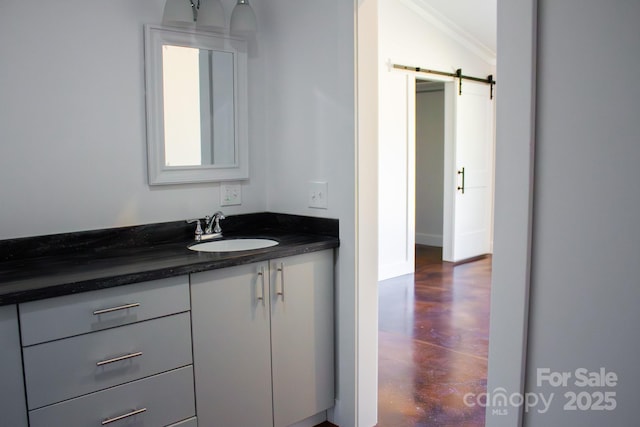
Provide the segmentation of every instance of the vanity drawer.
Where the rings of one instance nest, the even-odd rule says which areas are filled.
[[[193,370],[191,365],[183,368],[161,374],[42,408],[30,412],[30,427],[82,427],[93,426],[100,427],[106,421],[137,411],[141,413],[105,424],[111,426],[146,427],[167,426],[195,416]]]
[[[46,343],[24,348],[23,352],[28,408],[33,409],[166,371],[192,364],[190,314],[186,312],[175,315]]]
[[[188,276],[177,276],[169,278],[48,299],[30,302],[19,305],[23,347],[53,340],[123,325],[190,310]]]

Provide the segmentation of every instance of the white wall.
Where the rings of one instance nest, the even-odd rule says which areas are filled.
[[[164,0],[117,0],[93,2],[69,0],[63,2],[3,0],[0,4],[0,177],[0,239],[184,219],[209,214],[219,208],[219,184],[148,187],[146,173],[146,158],[143,49],[143,24],[161,22]],[[256,0],[251,2],[258,19],[259,34],[249,44],[249,97],[250,181],[243,183],[242,206],[223,208],[227,215],[267,210],[340,219],[341,246],[338,251],[336,279],[337,315],[337,407],[331,418],[343,427],[355,426],[360,406],[364,425],[376,417],[376,333],[375,276],[359,295],[356,283],[355,194],[355,45],[356,3],[341,0],[315,1]],[[307,181],[327,181],[329,186],[328,210],[307,208]],[[224,0],[227,21],[236,0]],[[357,374],[356,348],[362,345],[362,362]],[[360,329],[368,334],[362,344],[357,341]],[[357,398],[358,375],[363,384],[360,389],[364,396]],[[375,259],[361,268],[375,271]],[[363,299],[365,307],[358,311],[358,299]],[[375,254],[375,243],[365,248]]]
[[[478,55],[472,48],[457,41],[410,7],[406,1],[390,0],[380,0],[379,81],[380,104],[379,119],[380,126],[379,135],[379,208],[381,213],[379,228],[379,280],[413,272],[414,266],[415,209],[413,203],[414,186],[415,138],[414,132],[415,120],[413,106],[415,98],[415,74],[389,69],[388,62],[450,72],[462,67],[464,74],[476,76],[495,75],[495,67],[485,58]]]
[[[354,34],[353,3],[334,1],[329,2],[270,0],[261,17],[261,24],[265,30],[262,35],[269,54],[265,61],[266,72],[265,77],[267,107],[264,112],[266,121],[265,131],[269,142],[266,159],[269,168],[268,189],[268,209],[292,213],[325,217],[339,217],[345,205],[353,202],[353,188],[345,187],[345,182],[353,180],[354,148]],[[326,181],[328,185],[328,210],[308,207],[308,183],[312,181]]]
[[[379,0],[358,0],[357,16],[357,80],[356,84],[357,98],[356,177],[356,245],[355,259],[356,289],[355,306],[357,319],[356,346],[356,378],[357,426],[373,426],[377,424],[378,364],[378,297],[377,274],[378,242],[377,226],[379,216],[378,207],[378,143],[378,112],[379,108],[378,77]]]
[[[434,90],[419,91],[416,95],[416,224],[416,243],[433,246],[442,246],[443,230],[443,202],[444,194],[443,190],[444,180],[444,88]]]
[[[497,5],[497,30],[499,57],[497,63],[499,78],[496,105],[495,207],[494,212],[494,252],[492,266],[490,331],[487,388],[490,393],[502,388],[509,393],[523,393],[527,333],[529,285],[531,253],[530,248],[533,175],[533,156],[535,143],[536,37],[537,0],[516,1],[500,0]],[[516,408],[509,408],[507,414],[487,410],[486,427],[515,427],[521,425],[520,411]]]
[[[568,426],[637,425],[637,387],[640,383],[638,326],[640,322],[640,262],[640,229],[638,223],[640,208],[639,171],[640,153],[639,134],[640,88],[635,74],[628,71],[640,68],[638,20],[640,16],[640,3],[626,1],[568,0],[561,2],[540,0],[538,12],[538,93],[532,272],[527,370],[527,391],[548,394],[555,391],[557,400],[546,415],[531,411],[524,416],[527,426]],[[617,374],[619,381],[616,387],[577,388],[571,379],[568,387],[536,387],[537,368],[571,372],[583,367],[596,372],[602,367]],[[563,392],[616,391],[617,407],[612,411],[565,411]],[[594,76],[603,76],[605,81],[594,85]]]
[[[0,239],[185,219],[210,214],[219,208],[219,184],[208,184],[150,187],[147,183],[145,125],[143,40],[143,24],[161,22],[164,0],[119,0],[92,2],[73,0],[60,2],[4,0],[0,5],[0,138],[0,197],[3,207],[0,211]],[[265,139],[258,116],[264,110],[260,104],[252,103],[250,111],[251,179],[243,185],[243,206],[224,208],[228,214],[266,210],[266,191]],[[263,101],[262,86],[255,83],[262,73],[255,61],[256,51],[260,49],[255,45],[250,67],[250,96]],[[225,0],[226,12],[230,15],[234,1]]]
[[[355,3],[338,0],[323,1],[305,0],[292,2],[288,0],[270,0],[262,8],[260,18],[261,40],[268,54],[263,58],[265,71],[264,80],[266,102],[264,106],[265,131],[268,147],[264,161],[267,165],[267,209],[271,211],[322,217],[339,218],[341,246],[338,252],[336,292],[338,321],[337,338],[337,405],[331,419],[341,426],[356,425],[356,349],[358,345],[356,328],[355,244],[355,47]],[[309,208],[308,182],[323,181],[328,183],[328,209]],[[369,410],[375,415],[375,399]],[[375,317],[369,328],[376,331]],[[367,375],[375,377],[375,368]],[[366,393],[371,387],[360,387]],[[375,340],[370,344],[375,349]]]

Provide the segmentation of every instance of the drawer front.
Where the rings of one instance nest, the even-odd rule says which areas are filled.
[[[101,427],[103,422],[137,411],[141,412],[105,425],[116,427],[144,427],[167,426],[195,416],[193,373],[192,366],[179,369],[154,376],[39,409],[30,412],[30,427]]]
[[[188,276],[178,276],[169,278],[71,295],[19,304],[22,338],[23,345],[27,346],[53,340],[137,322],[189,310],[190,309]]]
[[[23,352],[28,408],[33,409],[166,371],[192,364],[190,314],[186,312],[162,318],[46,343],[24,348]]]

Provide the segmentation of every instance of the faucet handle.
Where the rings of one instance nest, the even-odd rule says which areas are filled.
[[[200,219],[191,219],[186,221],[188,222],[186,223],[192,223],[196,222],[197,223],[195,233],[195,238],[196,240],[200,240],[200,238],[203,233],[202,226],[201,228],[201,223]]]
[[[214,233],[221,233],[222,231],[219,222],[220,219],[224,219],[224,217],[215,216],[215,223],[214,230],[213,228]]]
[[[218,211],[217,212],[213,214],[212,218],[211,218],[215,224],[214,225],[213,233],[221,233],[222,231],[221,227],[220,226],[219,221],[226,218],[222,211]]]

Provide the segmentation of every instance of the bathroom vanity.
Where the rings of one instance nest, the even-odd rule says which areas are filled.
[[[114,425],[184,426],[313,426],[325,419],[325,411],[334,405],[334,249],[339,246],[337,221],[267,213],[231,216],[225,225],[225,238],[261,237],[276,240],[279,244],[266,248],[228,252],[198,252],[187,248],[193,241],[193,226],[179,222],[0,241],[0,375],[0,411],[8,425],[17,427]]]

